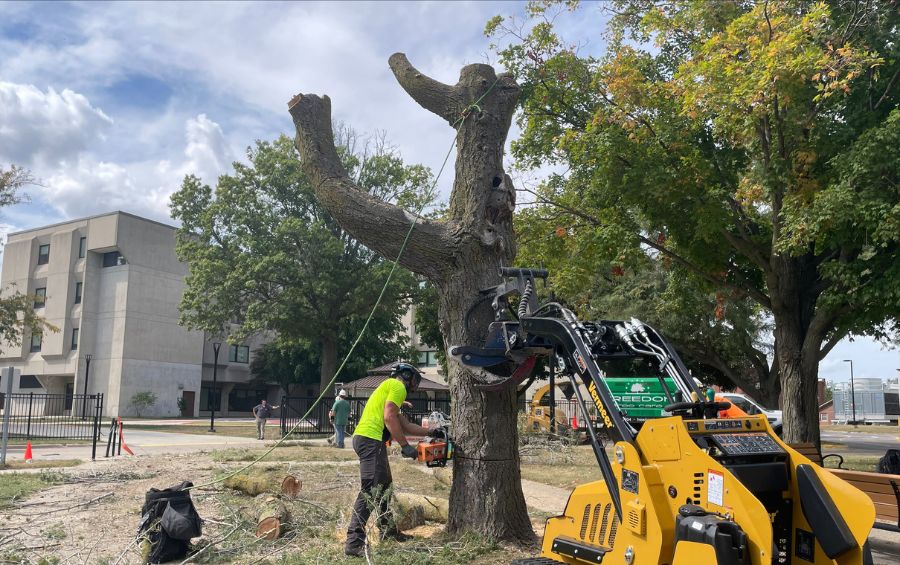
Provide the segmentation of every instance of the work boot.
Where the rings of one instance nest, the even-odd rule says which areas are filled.
[[[390,539],[401,543],[413,539],[413,536],[408,535],[403,533],[398,530],[390,530],[386,532],[382,532],[381,536],[382,540]]]
[[[357,557],[361,558],[365,557],[365,547],[362,545],[358,546],[345,546],[345,555],[353,557]]]

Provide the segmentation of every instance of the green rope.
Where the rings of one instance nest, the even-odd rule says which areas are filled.
[[[384,296],[398,266],[400,259],[404,252],[424,208],[431,199],[437,184],[457,143],[461,125],[470,114],[473,108],[481,112],[479,104],[494,88],[499,81],[499,76],[485,92],[473,103],[468,106],[452,126],[456,130],[456,134],[436,176],[415,214],[415,219],[411,224],[399,251],[393,262],[382,289],[364,324],[334,375],[327,385],[323,387],[318,397],[303,416],[298,420],[297,424],[266,451],[257,458],[246,465],[224,476],[209,482],[191,487],[196,488],[207,487],[222,482],[247,470],[264,459],[283,443],[306,419],[325,396],[326,392],[331,389],[364,335],[374,315]]]

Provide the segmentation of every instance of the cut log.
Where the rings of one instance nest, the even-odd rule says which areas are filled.
[[[226,479],[223,484],[227,487],[241,492],[250,496],[255,496],[271,490],[272,485],[268,477],[264,475],[255,475],[239,474]]]
[[[283,495],[290,498],[295,498],[298,496],[302,486],[301,480],[292,475],[288,475],[282,480],[281,489]]]
[[[433,475],[438,481],[447,486],[452,486],[452,471],[445,468],[435,467],[433,470]]]
[[[406,514],[412,514],[419,511],[414,508],[421,509],[422,516],[428,521],[443,523],[447,522],[449,511],[449,500],[442,498],[406,493],[394,493],[395,508],[400,508],[401,513]]]
[[[277,539],[283,535],[287,529],[287,525],[290,520],[290,513],[286,507],[279,501],[266,501],[263,507],[260,511],[257,523],[256,536],[263,539],[269,540],[273,540]]]

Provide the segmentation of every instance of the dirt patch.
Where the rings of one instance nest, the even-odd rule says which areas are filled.
[[[361,563],[343,556],[344,532],[358,487],[358,469],[354,460],[336,449],[291,447],[276,450],[275,461],[266,460],[254,466],[253,472],[272,477],[272,488],[253,498],[211,482],[236,471],[258,456],[263,450],[205,454],[199,453],[117,459],[55,472],[62,483],[47,487],[0,512],[0,562],[63,564],[120,565],[141,563],[135,537],[145,492],[152,487],[163,488],[191,479],[198,486],[191,494],[200,515],[204,520],[203,537],[194,540],[195,555],[190,563],[269,563],[300,564]],[[430,523],[409,532],[415,538],[407,543],[377,542],[377,532],[373,527],[371,550],[377,564],[404,564],[497,563],[532,554],[535,549],[497,546],[475,536],[445,540],[441,525]],[[289,508],[291,517],[288,532],[277,541],[262,541],[253,536],[260,507],[272,502],[277,495],[280,481],[289,472],[303,481],[299,498],[278,500]],[[436,479],[411,471],[409,462],[391,459],[396,488],[400,490],[446,497],[449,488]]]

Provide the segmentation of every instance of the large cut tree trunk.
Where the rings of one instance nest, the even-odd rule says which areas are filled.
[[[481,345],[492,314],[488,303],[480,299],[479,290],[499,283],[498,267],[512,264],[516,251],[512,220],[516,192],[504,171],[502,161],[505,141],[520,90],[511,76],[497,76],[491,66],[475,64],[463,68],[457,85],[441,84],[414,69],[403,54],[394,54],[388,62],[402,88],[425,109],[435,113],[452,126],[458,126],[456,172],[447,221],[431,221],[417,218],[358,189],[348,177],[334,148],[329,97],[301,94],[290,100],[290,111],[297,130],[297,145],[305,169],[321,201],[347,232],[387,259],[397,258],[411,224],[416,223],[411,239],[399,259],[401,265],[430,279],[440,291],[439,319],[447,345]],[[471,530],[496,540],[531,540],[533,536],[521,487],[517,441],[515,391],[484,393],[475,388],[472,372],[451,359],[449,371],[456,450],[448,526],[450,534]]]

